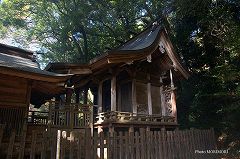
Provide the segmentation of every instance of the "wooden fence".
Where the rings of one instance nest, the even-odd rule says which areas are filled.
[[[199,151],[212,150],[216,149],[214,134],[213,130],[189,130],[179,131],[181,130],[173,131],[147,131],[143,128],[136,132],[125,132],[103,133],[95,134],[92,138],[90,129],[83,129],[81,130],[72,131],[56,130],[51,130],[51,132],[44,131],[44,132],[33,131],[31,136],[25,144],[25,157],[32,159],[63,159],[67,158],[74,159],[208,159],[212,159],[216,157],[216,154],[207,153],[199,153]],[[18,158],[18,150],[19,143],[17,143],[15,133],[12,134],[8,144],[0,142],[0,151],[1,149],[0,158]],[[5,145],[5,151],[1,145]]]

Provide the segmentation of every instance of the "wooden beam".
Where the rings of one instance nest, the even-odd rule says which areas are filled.
[[[98,113],[101,113],[102,111],[102,87],[103,83],[102,80],[99,84],[98,89]]]
[[[111,80],[111,111],[116,111],[116,75],[113,75],[112,79]]]

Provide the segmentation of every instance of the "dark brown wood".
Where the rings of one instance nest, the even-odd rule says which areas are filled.
[[[12,159],[13,155],[13,153],[15,138],[16,133],[17,132],[13,131],[10,138],[7,151],[7,155],[6,159]]]

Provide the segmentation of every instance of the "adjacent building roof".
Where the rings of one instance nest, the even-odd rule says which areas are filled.
[[[36,59],[33,52],[32,52],[11,46],[9,46],[4,44],[0,44],[0,73],[5,74],[20,76],[20,77],[32,79],[49,82],[55,82],[64,81],[67,79],[65,78],[69,76],[68,74],[59,74],[40,69],[39,65],[36,61]],[[17,74],[14,73],[18,72],[17,73]]]
[[[16,77],[21,77],[22,79],[26,79],[31,85],[31,103],[36,105],[39,106],[47,99],[51,99],[54,95],[62,93],[66,90],[65,89],[64,85],[68,79],[70,79],[71,75],[69,74],[61,74],[50,72],[45,70],[41,70],[38,63],[37,63],[33,52],[21,49],[7,45],[3,44],[0,44],[0,76],[5,76],[13,78]]]

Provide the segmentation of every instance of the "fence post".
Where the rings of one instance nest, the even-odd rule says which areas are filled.
[[[7,156],[6,159],[12,159],[14,144],[16,132],[14,130],[11,135],[9,143],[7,152]]]
[[[104,132],[100,132],[100,159],[104,159]]]
[[[23,130],[21,134],[21,139],[20,144],[21,142],[19,151],[20,152],[18,158],[19,159],[23,159],[24,158],[25,144],[26,140],[27,128],[27,120],[26,118],[23,126]]]
[[[146,148],[145,150],[146,146],[145,148],[146,142],[145,135],[146,133],[144,128],[140,128],[140,133],[141,147],[141,159],[147,159],[146,154]]]
[[[47,150],[46,146],[47,136],[47,134],[45,130],[42,134],[43,139],[42,140],[41,147],[42,145],[41,155],[41,159],[45,159],[46,157],[46,148]]]
[[[37,133],[34,129],[32,132],[31,148],[31,150],[30,159],[35,159],[35,155],[36,143]]]
[[[4,131],[5,127],[5,125],[0,125],[0,147],[1,149],[1,145]]]

